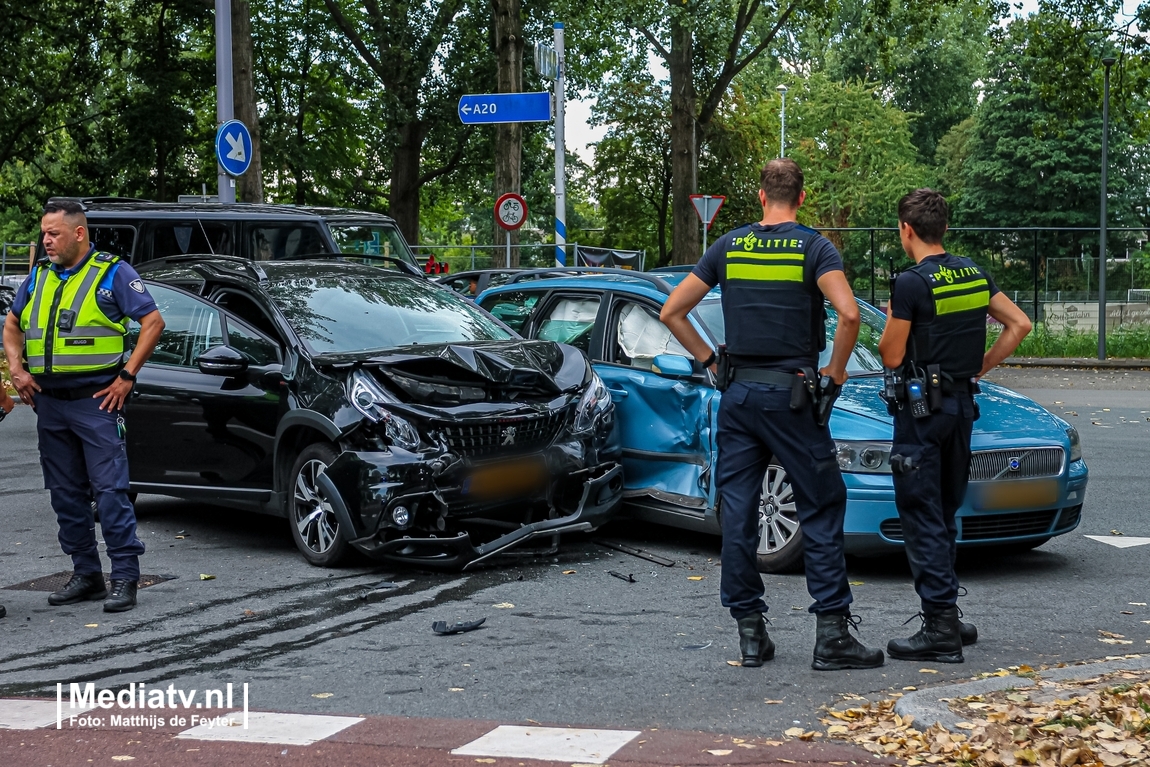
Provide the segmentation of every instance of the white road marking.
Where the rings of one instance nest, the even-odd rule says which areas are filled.
[[[242,712],[232,712],[229,717],[236,725],[200,725],[178,733],[177,738],[216,741],[267,743],[289,745],[309,745],[329,737],[363,720],[359,717],[289,714],[265,712],[248,712],[248,728],[242,727]],[[224,718],[228,718],[229,714],[220,714]]]
[[[0,701],[0,729],[30,730],[50,726],[55,727],[57,720],[57,701],[4,699]],[[72,709],[65,706],[62,713],[66,723],[68,716],[79,714],[91,710],[92,706]]]
[[[1086,535],[1084,537],[1119,548],[1128,548],[1145,545],[1150,545],[1150,537],[1110,536],[1102,536]]]
[[[603,764],[620,749],[642,732],[636,731],[511,726],[504,725],[498,727],[474,741],[452,751],[453,755],[462,755],[518,758],[590,764]]]

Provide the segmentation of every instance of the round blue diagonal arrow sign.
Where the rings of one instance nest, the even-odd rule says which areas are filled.
[[[251,136],[246,126],[240,120],[230,120],[220,125],[217,131],[215,145],[217,162],[229,175],[238,176],[247,171],[251,164],[252,158],[252,143]]]

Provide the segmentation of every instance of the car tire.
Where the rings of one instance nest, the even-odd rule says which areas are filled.
[[[321,499],[316,489],[316,479],[337,458],[337,450],[328,443],[315,443],[304,448],[293,465],[287,490],[288,500],[288,517],[293,539],[301,553],[310,564],[321,567],[336,567],[348,557],[350,547],[330,505]]]
[[[798,571],[803,567],[804,541],[795,505],[793,488],[783,467],[771,462],[764,476],[762,496],[759,509],[759,541],[757,553],[758,570],[763,573],[785,573]]]

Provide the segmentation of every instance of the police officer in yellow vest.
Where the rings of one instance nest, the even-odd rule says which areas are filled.
[[[50,201],[40,223],[49,264],[38,264],[18,291],[4,327],[4,344],[14,386],[22,399],[35,407],[42,468],[59,524],[59,540],[64,552],[72,557],[75,572],[67,585],[47,598],[51,605],[66,605],[88,600],[104,600],[104,611],[117,612],[133,609],[140,572],[138,558],[145,550],[137,535],[134,510],[128,496],[129,482],[123,410],[137,374],[154,349],[164,326],[159,310],[135,271],[116,256],[99,252],[90,244],[84,208],[75,201]],[[95,500],[111,566],[111,594],[105,586],[94,527],[91,499]],[[126,332],[129,318],[141,324],[138,340],[127,361]]]
[[[0,386],[0,422],[14,409],[15,403],[7,391],[6,386]],[[0,604],[0,619],[6,615],[6,608]]]
[[[1029,318],[996,287],[992,279],[974,261],[947,253],[941,243],[948,224],[948,206],[941,194],[929,189],[918,189],[899,200],[898,214],[902,246],[917,264],[897,277],[888,309],[888,322],[878,345],[885,366],[898,377],[887,374],[887,403],[895,421],[890,463],[907,556],[921,603],[922,629],[909,638],[890,640],[887,653],[894,659],[959,663],[964,661],[962,646],[978,640],[975,626],[962,622],[956,603],[960,588],[954,568],[957,529],[955,517],[964,500],[968,480],[972,427],[977,415],[977,380],[1012,353],[1032,327]],[[988,314],[1004,326],[992,349],[986,351],[986,319]]]

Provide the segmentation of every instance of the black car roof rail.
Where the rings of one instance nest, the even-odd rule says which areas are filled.
[[[240,265],[244,267],[256,281],[261,282],[269,281],[266,272],[256,263],[248,259],[232,255],[222,254],[179,254],[150,260],[140,265],[135,267],[138,273],[147,271],[164,266],[184,262],[209,262],[215,260],[220,260]]]
[[[86,204],[121,203],[152,202],[152,200],[141,198],[110,196],[98,196],[82,197],[60,196],[54,196],[49,198],[49,202],[56,201],[74,201]]]
[[[399,266],[401,271],[406,271],[409,275],[428,278],[423,272],[409,262],[394,256],[388,256],[380,254],[336,253],[317,252],[298,254],[278,260],[290,261],[303,260],[314,260],[335,259],[354,258],[392,262]]]
[[[514,284],[533,276],[547,275],[557,277],[584,274],[605,274],[615,276],[622,276],[647,282],[651,284],[664,294],[669,294],[673,291],[668,283],[657,276],[644,272],[617,268],[595,267],[552,267],[529,270],[519,273],[510,279],[505,285]]]

